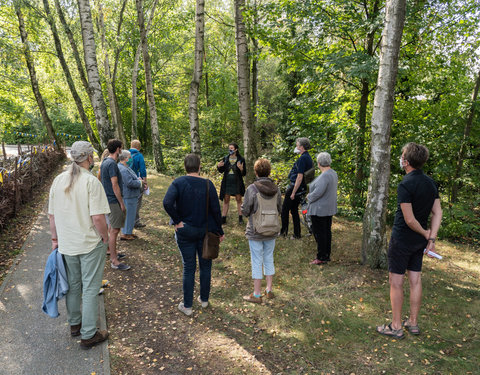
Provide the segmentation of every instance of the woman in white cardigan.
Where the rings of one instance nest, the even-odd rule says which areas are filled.
[[[317,157],[317,162],[321,173],[310,185],[310,192],[307,197],[309,203],[308,208],[308,214],[311,216],[313,233],[317,243],[317,257],[310,264],[320,265],[325,264],[330,261],[331,245],[332,233],[331,235],[332,217],[337,211],[337,193],[338,177],[336,172],[330,167],[332,160],[330,155],[326,152],[320,152]]]

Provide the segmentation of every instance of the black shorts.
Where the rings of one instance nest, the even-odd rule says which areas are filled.
[[[418,245],[413,247],[408,245],[403,244],[398,239],[392,238],[390,240],[388,252],[388,264],[389,272],[397,274],[405,274],[406,270],[417,272],[421,272],[425,245],[419,247]]]

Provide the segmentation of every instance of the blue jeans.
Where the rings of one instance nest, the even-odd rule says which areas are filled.
[[[196,257],[198,256],[200,271],[200,297],[203,302],[208,302],[210,292],[212,260],[208,260],[201,257],[202,253],[203,241],[205,234],[207,228],[197,228],[184,223],[184,227],[177,229],[175,236],[177,244],[181,252],[183,265],[183,292],[184,296],[183,301],[186,308],[192,308],[196,265]]]
[[[125,234],[132,234],[135,223],[136,212],[137,208],[138,201],[138,197],[134,197],[136,198],[124,198],[124,202],[126,209],[126,217],[124,226],[122,229],[122,233]]]
[[[270,240],[262,241],[249,240],[249,244],[251,255],[252,279],[263,279],[262,269],[262,265],[265,276],[275,275],[274,261],[273,254],[275,246],[275,239]]]

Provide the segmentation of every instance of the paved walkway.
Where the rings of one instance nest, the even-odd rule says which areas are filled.
[[[64,300],[58,301],[60,316],[56,318],[50,318],[41,309],[43,298],[43,276],[45,264],[51,248],[48,219],[46,214],[42,212],[29,235],[22,249],[22,253],[16,260],[12,268],[0,288],[0,375],[110,375],[110,367],[108,346],[103,344],[88,350],[82,350],[79,346],[79,338],[71,338],[67,320],[66,310]],[[99,309],[100,315],[99,327],[105,330],[105,314],[103,297],[100,297]]]

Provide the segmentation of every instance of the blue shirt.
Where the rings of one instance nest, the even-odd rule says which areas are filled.
[[[313,162],[311,157],[308,152],[306,150],[294,164],[288,176],[289,180],[293,183],[295,183],[297,176],[299,173],[303,174],[307,171],[313,167]],[[304,180],[302,180],[302,184],[304,184]]]
[[[174,180],[168,189],[163,201],[164,208],[172,220],[173,224],[177,224],[183,222],[194,227],[201,228],[206,226],[206,200],[207,180],[198,177],[188,176],[183,176]],[[209,186],[209,202],[208,223],[209,231],[223,235],[224,233],[221,226],[221,215],[219,202],[217,192],[212,182],[208,180]]]
[[[43,289],[44,298],[42,306],[42,310],[51,317],[55,318],[59,316],[57,301],[65,296],[69,289],[66,271],[62,256],[56,248],[49,256],[47,260],[44,274]]]
[[[119,186],[121,192],[122,190],[123,182],[122,177],[117,164],[112,158],[108,157],[103,160],[101,167],[101,181],[105,191],[107,197],[108,203],[119,203],[117,198],[116,198],[111,180],[112,177],[117,177]]]
[[[136,149],[132,148],[129,150],[131,154],[131,163],[129,163],[130,168],[133,170],[138,177],[145,178],[147,176],[145,163],[143,155]]]

